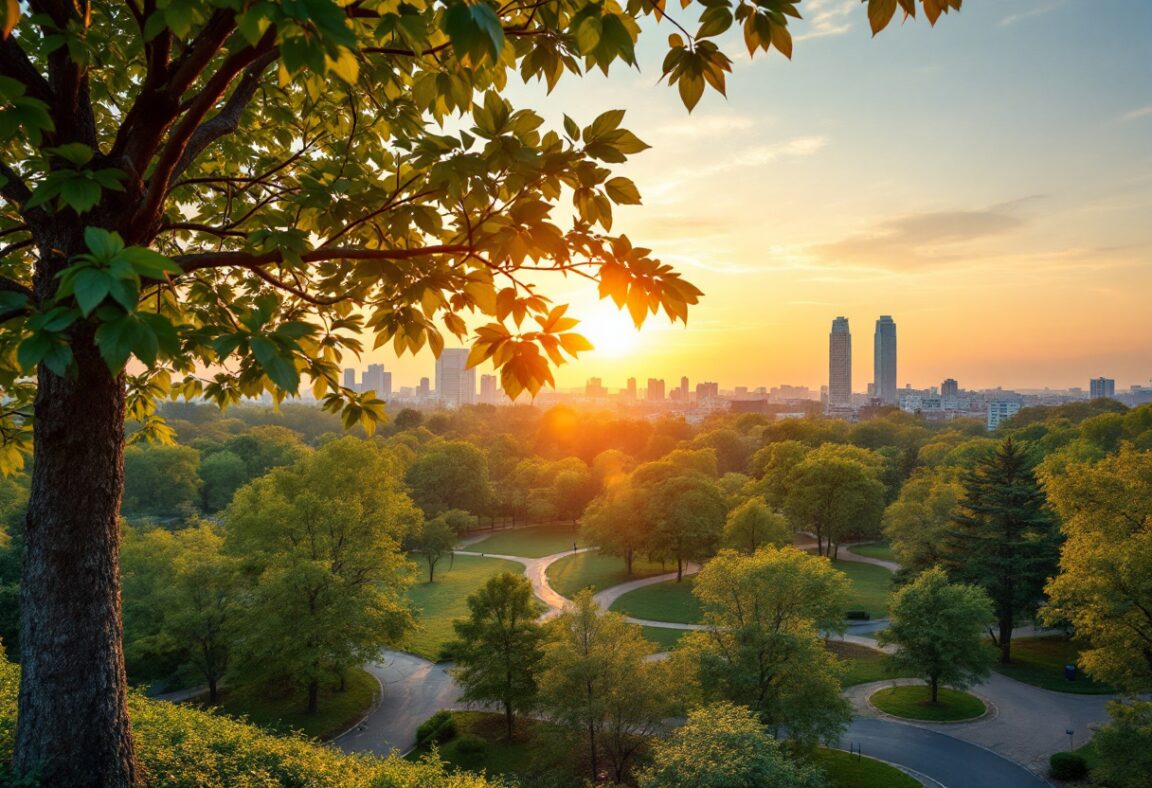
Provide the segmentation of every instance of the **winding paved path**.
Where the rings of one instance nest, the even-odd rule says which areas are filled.
[[[1041,776],[1050,753],[1068,748],[1066,729],[1077,731],[1077,746],[1087,740],[1091,727],[1107,720],[1105,705],[1109,698],[1050,692],[996,674],[974,691],[993,704],[996,713],[971,723],[943,724],[898,722],[872,708],[866,699],[875,689],[910,680],[889,680],[846,689],[856,715],[839,744],[844,748],[861,747],[865,754],[905,767],[926,778],[926,783],[953,788],[1024,788],[1049,785]],[[366,667],[384,686],[384,695],[363,723],[333,743],[345,751],[385,754],[395,749],[403,752],[415,745],[415,728],[438,710],[459,706],[461,691],[445,664],[436,664],[405,653],[385,652],[380,661]],[[537,597],[549,607],[543,619],[559,614],[570,601],[551,588],[546,574],[549,565],[574,553],[570,550],[538,558],[457,550],[457,554],[498,558],[521,563]],[[625,583],[599,592],[593,598],[604,610],[629,591],[674,579],[675,572]],[[884,621],[851,628],[842,640],[876,648],[876,641],[854,633],[854,629],[875,629]],[[699,629],[698,625],[629,618],[632,623],[674,629]],[[841,558],[884,566],[892,563],[844,552]],[[587,552],[596,548],[582,548],[575,553]],[[686,573],[699,571],[693,564]]]

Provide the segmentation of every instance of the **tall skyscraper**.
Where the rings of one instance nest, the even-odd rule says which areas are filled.
[[[637,383],[634,377],[627,378],[626,388],[624,392],[625,397],[630,400],[635,400],[637,396]]]
[[[847,317],[839,316],[833,321],[830,334],[828,402],[829,406],[851,406],[852,380],[851,336]]]
[[[1105,398],[1115,398],[1115,380],[1102,377],[1090,380],[1090,396],[1092,399]]]
[[[476,370],[467,368],[468,349],[455,349],[451,348],[443,350],[436,362],[435,372],[436,394],[442,404],[449,407],[457,407],[474,402],[476,390]]]
[[[689,380],[687,376],[683,376],[680,381],[680,400],[683,402],[688,402],[689,398]]]
[[[884,315],[877,319],[874,340],[874,395],[882,404],[893,405],[897,404],[897,348],[896,325],[891,316]]]
[[[431,389],[430,388],[430,380],[426,377],[421,377],[418,384],[417,393],[418,396],[423,399],[429,397]]]
[[[666,399],[665,392],[665,383],[663,379],[655,379],[649,378],[647,388],[646,399],[650,401],[663,401]]]
[[[958,382],[954,379],[949,378],[944,380],[941,386],[941,397],[946,398],[955,398],[959,396],[959,391]]]
[[[346,389],[357,390],[356,379],[356,371],[352,368],[345,368],[343,374],[343,384]]]
[[[362,390],[367,391],[371,390],[375,392],[378,398],[382,398],[385,394],[384,387],[384,381],[385,369],[383,364],[369,364],[367,370],[363,373],[362,382]]]

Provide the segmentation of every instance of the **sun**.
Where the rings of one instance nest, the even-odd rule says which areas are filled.
[[[641,340],[641,333],[635,327],[627,312],[618,310],[611,301],[600,301],[594,306],[580,312],[577,316],[582,320],[574,330],[584,335],[594,346],[593,354],[602,358],[618,358],[629,355],[639,347]]]

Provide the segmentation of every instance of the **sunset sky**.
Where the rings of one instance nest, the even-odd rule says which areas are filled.
[[[658,322],[619,347],[614,341],[558,373],[560,388],[581,385],[594,374],[614,389],[628,376],[720,381],[721,387],[826,383],[829,326],[837,314],[849,317],[854,341],[854,388],[863,392],[872,375],[872,330],[878,315],[892,314],[899,331],[898,385],[930,386],[952,376],[964,387],[1085,387],[1092,376],[1114,377],[1119,389],[1152,380],[1152,8],[1148,0],[972,0],[932,28],[922,19],[892,26],[873,41],[859,0],[804,0],[791,63],[775,52],[750,61],[735,33],[727,34],[725,50],[736,60],[726,99],[710,92],[690,116],[674,91],[656,83],[667,24],[649,31],[639,70],[567,80],[547,99],[535,87],[512,92],[515,105],[536,107],[557,127],[564,111],[585,124],[605,109],[628,108],[625,124],[653,147],[620,171],[637,181],[645,204],[618,211],[615,228],[682,270],[707,295],[684,329]],[[599,306],[584,284],[554,288],[587,323],[593,341],[628,325]],[[397,387],[432,373],[431,355],[401,359],[375,353],[394,373]]]

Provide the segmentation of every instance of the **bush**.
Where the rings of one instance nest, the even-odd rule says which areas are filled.
[[[1049,773],[1052,778],[1065,781],[1081,780],[1088,776],[1089,769],[1085,758],[1074,752],[1057,752],[1050,757],[1050,764]]]
[[[416,737],[418,746],[433,743],[442,744],[454,738],[457,732],[456,723],[450,712],[443,710],[437,712],[418,727]]]
[[[487,754],[488,746],[488,742],[482,738],[473,734],[466,733],[459,736],[455,743],[455,752],[462,760],[466,760],[470,763],[477,763]]]
[[[846,620],[863,620],[865,621],[870,620],[870,614],[866,611],[848,611],[846,614]]]

